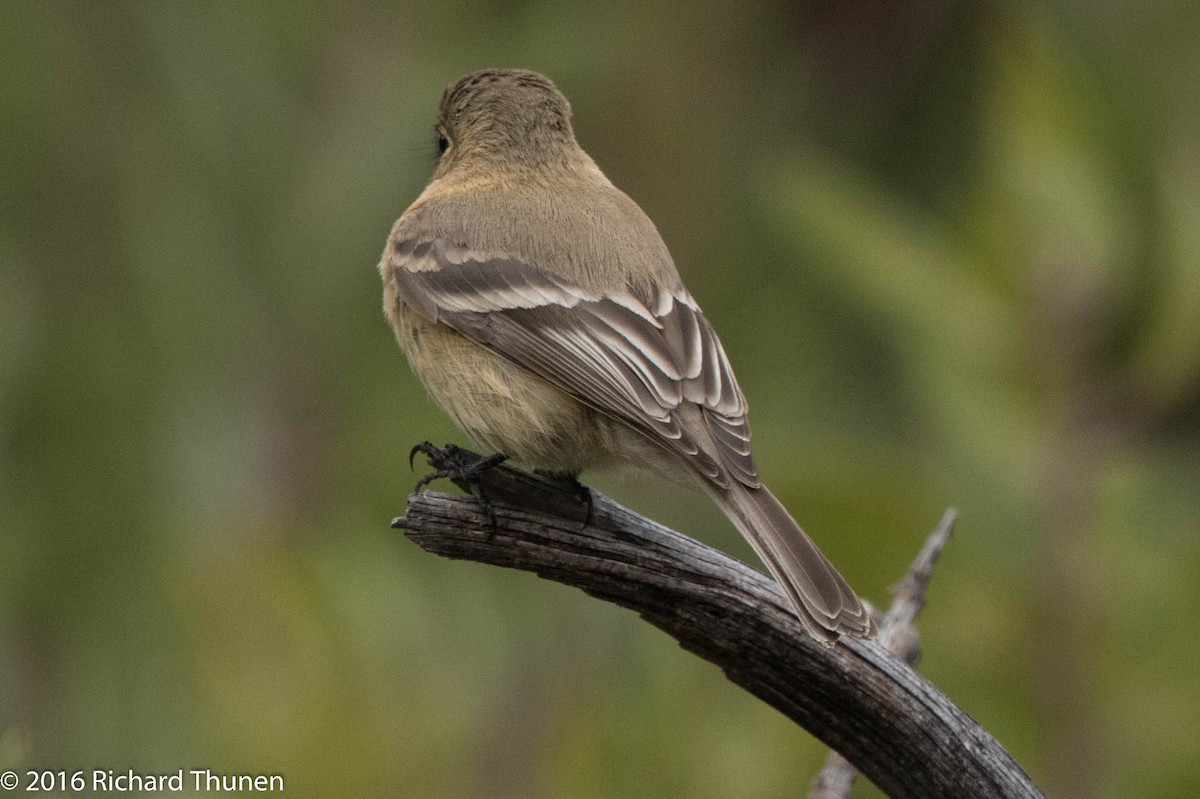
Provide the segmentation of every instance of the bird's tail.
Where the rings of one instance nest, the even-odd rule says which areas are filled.
[[[715,500],[769,568],[790,599],[801,621],[821,642],[832,645],[841,634],[865,638],[875,636],[875,626],[859,598],[810,538],[766,487],[748,488],[736,483],[728,489],[709,487]]]

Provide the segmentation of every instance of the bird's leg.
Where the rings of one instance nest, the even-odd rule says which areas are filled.
[[[594,503],[591,489],[578,480],[578,472],[558,472],[536,469],[534,473],[564,484],[574,495],[577,500],[586,507],[586,515],[581,529],[589,526],[593,518]]]
[[[435,480],[447,478],[477,498],[489,519],[493,535],[497,528],[498,521],[493,507],[483,491],[479,476],[489,469],[507,460],[509,456],[501,452],[483,457],[452,444],[439,448],[427,441],[414,446],[410,453],[410,467],[417,452],[424,454],[435,470],[421,477],[413,488],[416,493]]]

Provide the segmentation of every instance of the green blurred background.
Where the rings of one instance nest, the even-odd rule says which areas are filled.
[[[961,509],[959,531],[938,570],[923,619],[924,673],[1001,740],[1051,796],[1200,796],[1200,91],[1200,15],[1194,2],[666,3],[525,2],[9,3],[0,14],[0,768],[283,773],[292,797],[793,797],[824,758],[820,744],[632,615],[531,576],[427,556],[389,527],[415,479],[405,460],[415,441],[464,441],[423,395],[382,320],[376,263],[391,224],[422,188],[434,164],[433,119],[443,85],[480,66],[523,66],[548,72],[572,100],[580,143],[658,224],[692,290],[719,329],[751,405],[760,467],[776,491],[863,595],[881,604],[947,505]],[[593,482],[623,502],[753,562],[740,537],[697,494],[604,474]]]

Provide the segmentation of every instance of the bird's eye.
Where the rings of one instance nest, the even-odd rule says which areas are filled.
[[[437,145],[438,147],[439,154],[445,154],[449,148],[450,142],[446,135],[439,132]]]

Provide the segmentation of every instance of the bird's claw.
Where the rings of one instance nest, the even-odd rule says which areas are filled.
[[[587,486],[580,482],[575,474],[571,473],[554,472],[535,469],[535,473],[564,484],[574,492],[575,498],[579,503],[585,506],[586,512],[581,529],[586,529],[593,521],[594,501],[592,490]]]
[[[439,453],[438,448],[428,441],[424,441],[414,446],[410,451],[409,457],[410,469],[415,469],[414,461],[415,455],[419,452],[426,455],[429,459],[435,457],[435,453]]]
[[[452,444],[439,448],[427,441],[414,446],[410,452],[410,467],[418,451],[425,455],[435,470],[422,476],[414,486],[414,493],[420,492],[424,487],[438,479],[448,478],[474,496],[480,503],[490,522],[492,534],[497,530],[498,521],[494,508],[483,491],[480,478],[483,473],[508,459],[505,453],[496,453],[483,457]]]

